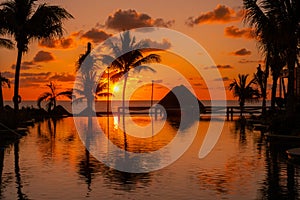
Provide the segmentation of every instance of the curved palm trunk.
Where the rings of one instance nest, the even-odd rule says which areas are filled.
[[[3,97],[2,88],[2,84],[0,80],[0,109],[3,109],[4,105]]]
[[[123,115],[123,124],[124,140],[124,150],[127,151],[127,139],[125,127],[125,111],[124,113],[125,109],[125,94],[127,82],[128,76],[128,72],[125,72],[124,82],[123,87],[122,99]]]
[[[18,100],[19,92],[19,83],[20,73],[21,63],[23,51],[19,49],[18,50],[17,60],[16,65],[15,74],[14,91],[14,95],[13,100],[15,113],[16,112],[19,110],[19,104]]]

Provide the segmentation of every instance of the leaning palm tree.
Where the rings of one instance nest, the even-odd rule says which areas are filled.
[[[134,36],[132,38],[129,31],[125,31],[124,33],[120,35],[120,43],[116,43],[110,42],[110,47],[112,48],[113,52],[117,58],[107,55],[103,55],[103,61],[110,64],[110,68],[119,72],[114,75],[114,78],[120,77],[124,77],[123,89],[122,94],[122,106],[125,107],[125,92],[128,78],[128,74],[130,70],[134,70],[138,72],[142,70],[149,70],[155,72],[155,70],[148,66],[143,65],[146,64],[156,62],[160,62],[161,60],[159,55],[155,54],[143,55],[143,50],[147,48],[148,46],[147,42],[143,41],[137,42]]]
[[[3,109],[4,105],[3,96],[2,90],[2,86],[3,86],[7,85],[9,89],[10,87],[10,83],[9,79],[6,78],[1,75],[1,72],[0,75],[0,109]]]
[[[233,90],[233,93],[234,97],[238,97],[238,99],[240,106],[240,116],[242,117],[243,112],[244,110],[245,102],[247,101],[258,100],[258,99],[260,96],[260,94],[257,88],[253,87],[256,85],[255,79],[250,80],[247,84],[247,82],[248,74],[244,75],[239,74],[238,76],[238,80],[234,79],[230,84],[229,86],[229,90]]]
[[[8,0],[0,4],[0,22],[3,32],[8,35],[13,36],[16,42],[17,50],[18,48],[16,67],[15,71],[14,94],[13,100],[14,104],[14,109],[17,111],[19,108],[18,102],[19,96],[19,81],[22,57],[22,55],[28,51],[29,42],[35,39],[50,39],[57,36],[60,37],[63,35],[63,27],[62,20],[73,18],[73,16],[64,9],[58,6],[51,6],[44,3],[39,5],[35,5],[37,0]]]
[[[47,101],[46,108],[48,112],[50,112],[56,108],[57,104],[57,98],[64,96],[70,99],[72,99],[72,90],[69,90],[57,93],[56,91],[56,87],[54,83],[52,82],[50,82],[50,83],[46,85],[50,90],[50,92],[46,92],[40,95],[40,96],[37,100],[37,104],[40,109],[42,101]]]

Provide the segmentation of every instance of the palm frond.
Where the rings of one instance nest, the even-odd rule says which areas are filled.
[[[1,72],[0,75],[0,86],[4,86],[5,84],[9,87],[7,88],[10,88],[10,80],[2,76],[1,77]]]
[[[143,64],[152,63],[156,63],[161,62],[161,59],[159,55],[155,54],[151,54],[149,55],[144,57],[133,64],[134,67],[139,66]]]
[[[74,97],[72,88],[71,90],[64,91],[57,94],[56,96],[59,97],[60,96],[64,96],[70,99],[72,99]]]
[[[52,93],[48,92],[46,92],[44,93],[38,97],[37,101],[37,105],[40,109],[41,107],[41,102],[43,101],[47,101],[50,97],[51,99]]]
[[[58,6],[50,6],[46,4],[41,4],[43,5],[39,5],[37,9],[30,19],[28,21],[27,26],[28,24],[27,30],[29,34],[28,34],[30,38],[50,38],[58,36],[60,37],[63,35],[62,20],[70,19],[74,17],[64,9]]]
[[[11,40],[2,38],[0,38],[0,47],[4,47],[8,49],[13,49],[14,48],[14,44]]]

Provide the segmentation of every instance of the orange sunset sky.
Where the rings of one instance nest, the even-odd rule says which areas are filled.
[[[243,14],[241,0],[207,0],[203,1],[195,0],[152,1],[122,0],[107,1],[95,0],[76,1],[72,0],[49,0],[36,2],[41,3],[46,2],[51,5],[60,5],[73,15],[74,19],[65,22],[64,27],[66,32],[61,40],[47,41],[35,41],[30,44],[28,53],[24,54],[21,70],[20,89],[20,94],[23,100],[36,100],[40,94],[48,89],[44,86],[50,81],[54,81],[59,87],[59,91],[68,88],[72,88],[75,77],[75,64],[80,54],[85,52],[87,42],[91,42],[94,47],[110,36],[126,29],[150,26],[166,27],[180,32],[192,38],[204,47],[214,61],[222,76],[219,81],[227,88],[229,84],[239,73],[252,75],[259,63],[263,64],[263,57],[259,54],[256,42],[251,35],[251,30],[242,22]],[[14,72],[14,66],[17,55],[16,49],[12,50],[0,48],[0,70],[3,76],[10,78],[13,84]],[[205,84],[196,78],[185,73],[200,99],[209,99]],[[162,55],[165,64],[172,66],[180,64],[185,65],[184,61],[180,61],[175,57],[168,55]],[[162,98],[167,91],[158,83],[155,87],[155,99]],[[13,87],[9,89],[4,87],[4,100],[11,100],[13,95]],[[167,48],[172,45],[167,38],[163,38],[160,45]],[[136,99],[149,99],[149,95],[144,96],[140,91]],[[150,91],[149,83],[141,91]],[[231,93],[227,91],[227,99],[233,99]],[[142,74],[137,77],[142,78]]]

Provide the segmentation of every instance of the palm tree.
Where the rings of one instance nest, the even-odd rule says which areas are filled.
[[[22,57],[23,53],[27,53],[28,49],[29,42],[35,39],[50,39],[57,36],[61,37],[63,34],[63,27],[62,20],[73,18],[73,16],[64,9],[58,6],[51,6],[44,3],[39,5],[35,5],[37,0],[8,0],[0,4],[0,23],[5,34],[9,35],[14,37],[18,51],[17,56],[16,67],[15,72],[14,95],[13,99],[15,112],[19,109],[18,101],[19,97],[19,81]]]
[[[147,42],[143,41],[137,42],[134,36],[132,38],[129,31],[125,31],[124,33],[120,35],[121,43],[115,43],[109,42],[114,54],[117,58],[107,55],[103,55],[103,61],[110,64],[110,68],[114,70],[118,71],[113,78],[121,77],[124,76],[124,79],[122,95],[122,106],[125,107],[125,93],[128,77],[128,72],[133,69],[138,72],[142,70],[150,70],[155,72],[155,70],[148,66],[143,65],[146,64],[156,62],[160,62],[161,60],[159,55],[155,54],[151,54],[144,56],[143,53],[143,49],[146,49],[148,46]]]
[[[263,0],[258,2],[257,0],[243,0],[244,6],[246,10],[245,21],[247,23],[252,27],[253,27],[262,51],[265,55],[266,59],[266,76],[268,77],[270,67],[272,70],[273,81],[272,94],[272,106],[275,107],[275,98],[278,77],[285,64],[287,64],[289,70],[288,87],[288,96],[292,99],[294,95],[294,70],[297,60],[297,56],[299,56],[299,48],[298,50],[299,43],[300,17],[299,15],[300,11],[299,0]],[[267,80],[265,80],[266,84]]]
[[[241,110],[240,115],[242,118],[242,114],[244,110],[245,102],[248,101],[257,100],[260,96],[260,94],[257,88],[253,87],[256,85],[255,79],[250,80],[248,84],[247,82],[248,74],[244,75],[239,74],[238,76],[238,80],[234,79],[230,84],[229,86],[229,90],[233,90],[233,93],[234,97],[238,97],[238,99],[240,106],[240,110]]]
[[[5,84],[9,87],[7,88],[10,88],[10,83],[9,79],[6,78],[1,75],[1,72],[0,75],[0,109],[3,109],[4,105],[3,96],[2,90],[2,86],[4,86]]]
[[[91,51],[91,43],[87,43],[87,49],[85,53],[80,55],[79,58],[76,63],[76,70],[80,76],[78,76],[76,88],[72,90],[74,91],[75,97],[73,100],[73,104],[74,103],[82,102],[85,98],[87,101],[87,106],[86,110],[87,114],[89,114],[94,111],[92,109],[93,100],[97,99],[97,97],[103,96],[107,96],[112,95],[108,92],[103,92],[103,90],[107,89],[109,84],[107,80],[102,78],[98,82],[98,77],[96,69],[96,59],[92,56],[90,55]]]
[[[42,101],[47,101],[46,107],[48,112],[50,112],[54,109],[56,108],[57,102],[57,98],[64,96],[70,99],[72,99],[72,90],[69,90],[57,93],[56,91],[56,87],[54,83],[50,82],[50,83],[46,85],[50,90],[50,92],[46,92],[41,95],[40,96],[37,100],[37,104],[40,109]]]
[[[267,79],[266,75],[266,71],[263,71],[260,64],[259,64],[257,68],[257,70],[255,74],[254,73],[254,78],[256,83],[259,87],[260,88],[260,92],[262,99],[262,114],[265,114],[266,110],[266,105],[267,89],[266,81],[265,80]]]

